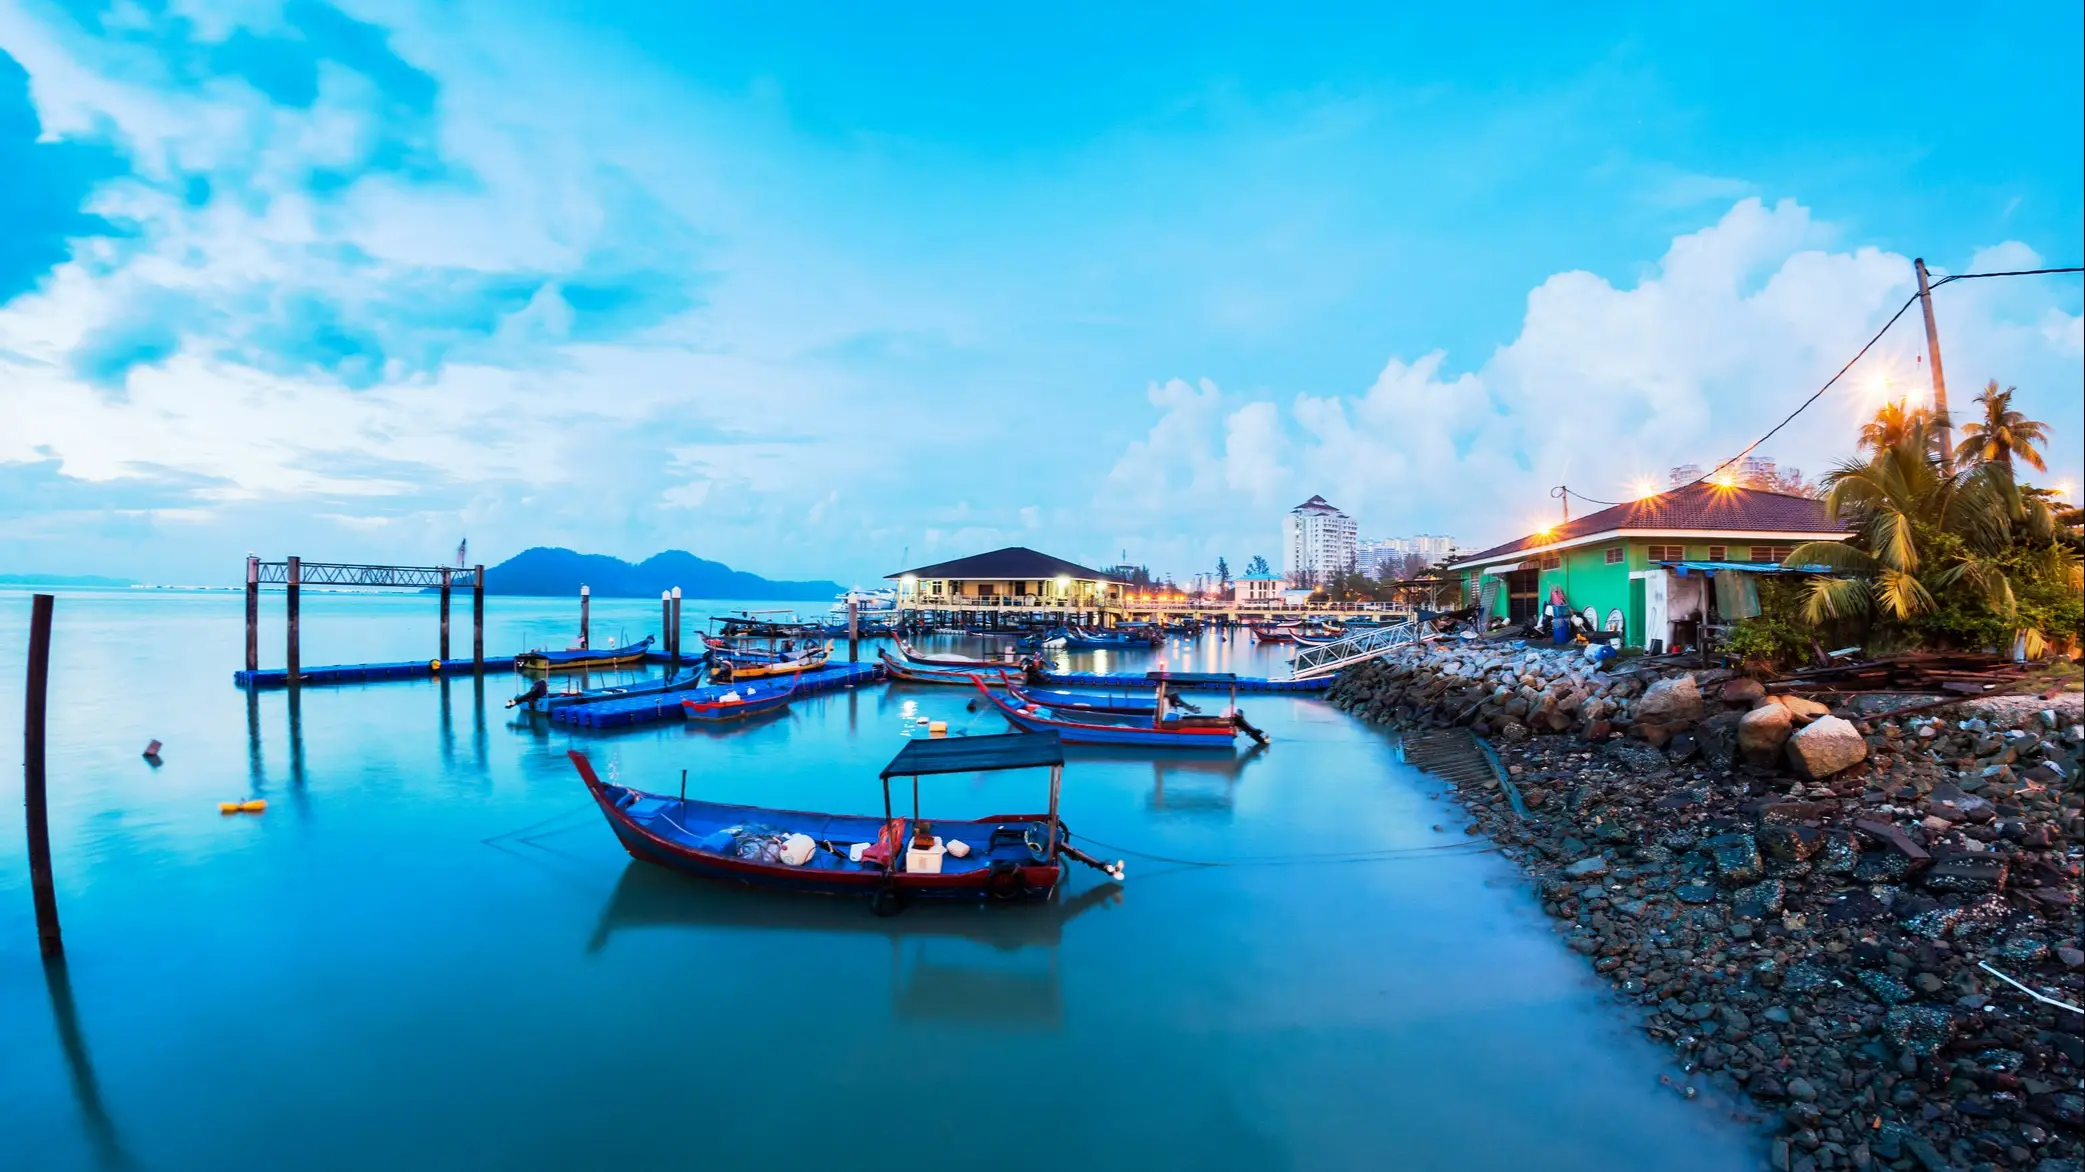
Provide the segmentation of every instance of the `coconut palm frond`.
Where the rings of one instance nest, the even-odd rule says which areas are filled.
[[[1872,611],[1872,594],[1868,581],[1857,578],[1832,578],[1818,577],[1809,582],[1803,606],[1804,619],[1814,625],[1827,620],[1866,615]]]
[[[1788,568],[1800,568],[1810,566],[1823,566],[1830,570],[1846,573],[1870,573],[1879,567],[1877,560],[1866,552],[1840,541],[1820,541],[1805,543],[1795,547],[1781,565]]]
[[[1918,578],[1909,573],[1886,569],[1876,575],[1874,593],[1883,610],[1896,620],[1903,621],[1934,609],[1932,596]]]

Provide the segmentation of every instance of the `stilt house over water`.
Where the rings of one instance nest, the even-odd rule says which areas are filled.
[[[1025,607],[1095,614],[1120,607],[1130,583],[1100,571],[1019,546],[901,571],[887,576],[897,582],[898,609],[963,611],[996,607]]]
[[[1726,624],[1758,612],[1755,575],[1820,570],[1782,565],[1794,548],[1806,542],[1843,540],[1847,533],[1828,518],[1822,500],[1700,482],[1608,508],[1460,559],[1449,568],[1462,576],[1467,601],[1518,622],[1537,616],[1555,586],[1575,612],[1593,608],[1603,629],[1623,631],[1626,645],[1645,646],[1658,639],[1668,648],[1694,644],[1706,625]]]

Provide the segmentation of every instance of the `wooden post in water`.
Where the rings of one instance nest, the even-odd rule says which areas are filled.
[[[286,606],[287,626],[286,649],[286,684],[293,688],[300,686],[301,659],[300,654],[300,597],[301,563],[299,556],[291,556],[287,558],[286,577]]]
[[[671,656],[671,645],[672,601],[670,590],[662,590],[661,595],[662,619],[660,637],[660,650]]]
[[[442,572],[439,596],[440,621],[439,648],[438,658],[445,664],[450,659],[450,627],[452,586],[450,571],[445,568]]]
[[[674,663],[677,667],[681,657],[683,632],[682,613],[682,604],[683,596],[681,587],[675,586],[672,590],[672,614],[671,618],[672,640],[671,655]]]
[[[258,670],[258,656],[259,558],[250,553],[246,559],[245,628],[245,655],[246,671],[251,672]]]
[[[49,958],[63,953],[56,903],[49,840],[46,794],[45,753],[46,702],[51,626],[55,596],[37,593],[33,596],[25,700],[24,742],[25,754],[25,816],[34,906],[41,954]]]
[[[851,595],[848,600],[847,617],[847,624],[849,655],[849,663],[859,663],[859,649],[858,602]]]
[[[481,563],[473,567],[473,673],[482,673],[484,666],[484,622],[485,568]]]
[[[590,590],[588,586],[582,585],[580,593],[580,614],[579,645],[580,649],[588,649],[590,645]]]

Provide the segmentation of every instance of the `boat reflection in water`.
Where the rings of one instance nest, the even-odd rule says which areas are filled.
[[[922,901],[897,918],[872,916],[857,900],[811,897],[693,882],[655,866],[632,862],[618,879],[586,948],[591,955],[605,950],[618,931],[685,928],[758,932],[791,932],[887,938],[893,1012],[899,1019],[952,1021],[1025,1029],[1057,1029],[1064,1018],[1059,953],[1066,924],[1097,909],[1120,905],[1125,893],[1122,885],[1103,882],[1078,893],[1037,904],[990,906]]]
[[[1256,745],[1242,753],[1226,756],[1175,754],[1156,755],[1133,747],[1076,745],[1065,748],[1067,762],[1118,764],[1149,767],[1153,782],[1146,808],[1165,815],[1188,817],[1214,817],[1228,820],[1234,811],[1236,789],[1246,769],[1269,753],[1268,745]]]

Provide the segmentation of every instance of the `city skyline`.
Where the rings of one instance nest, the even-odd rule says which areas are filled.
[[[1178,7],[1064,11],[1047,26],[965,9],[828,13],[815,22],[716,5],[580,14],[534,3],[59,6],[0,0],[0,210],[13,228],[0,254],[0,563],[17,570],[229,583],[245,552],[437,564],[465,532],[488,563],[543,545],[636,559],[679,548],[769,577],[873,581],[892,565],[1023,543],[1098,562],[1119,550],[1179,578],[1266,545],[1262,520],[1317,492],[1384,533],[1449,533],[1480,547],[1554,514],[1556,484],[1610,501],[1686,462],[1709,467],[1741,450],[1819,387],[1904,300],[1919,256],[1938,274],[2074,264],[2085,251],[2079,159],[2079,11],[1834,9],[1763,22],[1649,7],[1582,16],[1528,7],[1510,44],[1474,15],[1356,8],[1336,18]],[[2085,319],[2075,276],[1953,283],[1934,295],[1952,381],[2019,386],[2015,407],[2052,427],[2050,482],[2079,483]],[[1883,398],[1926,393],[1918,313],[1909,314],[1774,450],[1815,477],[1850,453],[1854,422]],[[1736,65],[1765,56],[1786,66],[1770,85]],[[2002,60],[2015,85],[1971,84]]]

